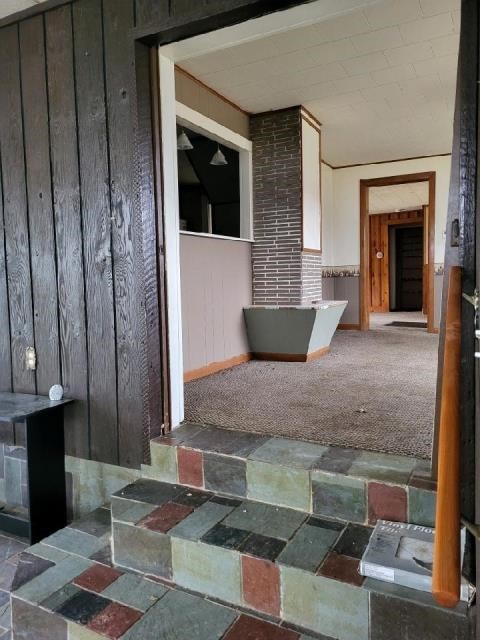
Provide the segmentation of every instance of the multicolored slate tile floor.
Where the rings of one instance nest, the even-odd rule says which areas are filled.
[[[6,560],[14,569],[4,572],[1,564],[3,596],[6,603],[11,590],[16,635],[23,640],[98,640],[106,639],[147,640],[174,638],[201,640],[308,640],[325,636],[304,634],[298,629],[282,626],[265,616],[256,617],[185,590],[179,589],[154,577],[146,577],[112,567],[110,556],[110,510],[102,507],[86,518],[57,533],[54,537],[25,550],[25,544],[3,537],[0,541]],[[5,627],[1,640],[10,639],[10,631]],[[9,619],[9,612],[5,608],[4,615]]]

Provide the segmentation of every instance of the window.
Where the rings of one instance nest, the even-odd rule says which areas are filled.
[[[192,232],[213,234],[238,238],[241,237],[240,172],[239,152],[187,127],[177,125],[178,155],[178,176],[179,198],[180,230]]]

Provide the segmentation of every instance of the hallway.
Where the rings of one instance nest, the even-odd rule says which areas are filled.
[[[438,337],[417,326],[390,326],[392,322],[424,322],[422,314],[391,313],[387,314],[372,314],[370,332],[338,331],[333,338],[330,353],[316,361],[309,363],[267,362],[253,361],[219,373],[190,382],[185,385],[185,419],[189,422],[217,425],[239,430],[312,441],[324,444],[419,457],[427,460],[431,455],[437,362]]]

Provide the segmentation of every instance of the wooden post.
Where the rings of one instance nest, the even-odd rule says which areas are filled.
[[[461,291],[462,287],[461,268],[453,265],[448,274],[448,291],[446,308],[445,339],[440,407],[439,445],[438,452],[438,483],[432,589],[435,600],[444,607],[453,607],[457,604],[460,594],[460,438],[460,365],[461,343]]]

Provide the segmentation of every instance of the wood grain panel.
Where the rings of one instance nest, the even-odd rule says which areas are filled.
[[[142,427],[142,406],[141,351],[144,346],[140,344],[142,313],[139,297],[141,293],[138,263],[141,251],[136,237],[132,181],[134,165],[132,153],[134,141],[132,122],[133,87],[132,76],[134,69],[134,45],[128,34],[134,25],[134,14],[131,0],[104,0],[105,65],[108,113],[109,152],[111,173],[111,192],[112,212],[114,219],[112,229],[117,341],[119,463],[125,466],[133,466],[142,456],[142,439],[139,435]]]
[[[20,392],[36,392],[36,379],[35,372],[25,370],[25,349],[34,345],[31,275],[25,177],[24,152],[18,34],[18,27],[14,26],[4,28],[0,35],[0,146],[2,150],[2,174],[4,205],[4,212],[10,319],[13,390]]]
[[[157,71],[156,67],[150,69],[151,51],[147,46],[137,42],[135,50],[137,89],[137,161],[142,221],[145,300],[148,362],[148,397],[147,395],[150,438],[160,435],[163,421],[162,392],[162,371],[161,326],[159,299],[160,282],[158,261],[161,253],[158,249],[163,246],[163,237],[158,237],[155,201],[155,183],[153,171],[154,164],[153,155],[151,73]]]
[[[37,16],[20,24],[20,46],[24,124],[26,171],[30,235],[35,341],[38,362],[37,367],[37,392],[46,395],[50,387],[61,382],[58,316],[57,281],[55,250],[55,240],[51,183],[47,97],[43,16]]]
[[[111,217],[109,183],[109,168],[102,37],[102,7],[98,0],[81,0],[73,5],[76,93],[78,116],[78,137],[83,229],[86,303],[90,414],[90,443],[92,459],[113,463],[118,461],[116,352],[112,253],[111,248]]]
[[[0,391],[10,391],[12,383],[11,351],[10,340],[10,327],[7,279],[6,253],[5,250],[5,230],[3,208],[2,165],[0,152],[0,328],[0,361],[2,365],[0,368]]]
[[[89,456],[88,393],[88,363],[86,339],[81,207],[80,198],[76,119],[73,55],[71,6],[67,5],[46,14],[46,40],[52,171],[58,267],[58,287],[62,374],[66,395],[77,401],[66,409],[66,435],[67,453],[84,458]]]
[[[389,274],[390,265],[389,252],[389,227],[397,225],[423,224],[424,220],[423,210],[407,211],[369,215],[369,236],[370,240],[369,257],[370,287],[370,312],[388,312],[390,308],[390,297]],[[428,298],[428,279],[426,279],[426,286],[425,297]],[[376,253],[380,251],[383,253],[383,258],[377,258]]]

